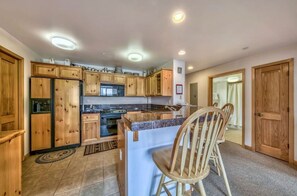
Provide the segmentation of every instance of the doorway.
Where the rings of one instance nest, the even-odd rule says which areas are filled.
[[[253,101],[252,105],[253,119],[253,147],[255,151],[280,159],[286,161],[292,162],[294,154],[293,150],[294,148],[293,113],[293,59],[286,60],[253,67]]]
[[[234,112],[229,121],[227,127],[225,138],[228,141],[244,146],[244,116],[245,110],[244,105],[245,107],[244,101],[245,85],[244,80],[245,82],[245,70],[237,70],[230,72],[224,73],[209,77],[209,97],[208,104],[216,107],[221,108],[227,103],[233,104],[234,108]]]
[[[191,83],[190,86],[190,105],[193,105],[198,106],[198,83]]]

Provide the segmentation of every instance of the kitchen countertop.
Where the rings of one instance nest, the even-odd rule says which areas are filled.
[[[200,108],[200,107],[183,106],[180,110],[176,111],[153,110],[147,111],[127,112],[127,114],[122,115],[122,119],[123,119],[125,123],[131,131],[138,131],[151,129],[155,129],[164,127],[177,126],[182,124],[189,116]]]
[[[10,131],[0,131],[0,144],[4,143],[20,135],[24,134],[25,131],[23,130],[14,130]]]

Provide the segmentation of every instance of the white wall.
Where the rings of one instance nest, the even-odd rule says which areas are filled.
[[[13,52],[24,58],[24,128],[26,132],[25,134],[24,141],[24,152],[25,154],[29,153],[29,78],[31,75],[31,65],[30,61],[35,61],[40,59],[40,56],[38,55],[7,32],[1,28],[0,29],[0,45]]]
[[[245,145],[251,146],[252,139],[251,136],[251,116],[252,118],[251,109],[251,97],[252,99],[251,91],[252,93],[251,84],[252,84],[251,77],[251,67],[258,65],[264,64],[277,61],[286,59],[291,58],[297,59],[297,44],[289,46],[263,52],[247,57],[243,58],[227,63],[220,65],[207,69],[189,74],[186,75],[186,80],[187,94],[186,99],[189,103],[189,89],[190,83],[198,82],[198,105],[202,106],[206,106],[208,103],[208,77],[217,74],[240,69],[245,69],[245,80],[246,78],[245,87]],[[294,138],[295,144],[294,148],[295,152],[295,160],[297,160],[297,102],[295,102],[294,107],[295,120],[294,123]],[[294,100],[297,100],[297,77],[296,64],[295,62],[294,81]]]

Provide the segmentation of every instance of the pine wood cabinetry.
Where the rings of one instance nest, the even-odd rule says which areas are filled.
[[[60,66],[59,69],[59,75],[60,73],[59,77],[62,78],[69,79],[73,79],[82,80],[82,69],[79,67],[72,67],[64,66]]]
[[[95,143],[100,140],[100,114],[96,114],[83,114],[82,117],[82,143],[83,145],[89,143]]]
[[[99,73],[94,72],[90,72],[84,71],[84,95],[87,96],[99,96],[100,94],[100,88]]]
[[[22,169],[21,164],[22,159],[21,146],[21,137],[25,131],[2,131],[0,134],[0,195],[5,196],[22,195],[21,182]]]
[[[172,70],[162,70],[161,73],[161,96],[172,96],[173,92],[173,75]]]
[[[47,149],[51,148],[51,114],[32,114],[31,117],[31,150],[33,151]]]
[[[114,79],[114,75],[113,74],[105,73],[101,73],[100,76],[100,82],[104,82],[113,83]]]
[[[124,123],[121,119],[119,122],[118,120],[118,144],[119,154],[118,171],[118,179],[119,185],[120,195],[125,195],[125,170],[126,172],[125,165],[125,130]]]
[[[124,95],[129,96],[136,96],[137,94],[136,89],[137,91],[137,82],[136,84],[137,78],[135,77],[127,77],[126,80],[126,94]]]
[[[50,79],[46,78],[31,78],[31,98],[51,98],[50,90],[51,88],[51,84]]]
[[[80,121],[79,100],[79,81],[71,80],[66,80],[56,79],[55,82],[55,147],[57,147],[80,143]]]
[[[117,84],[125,84],[126,82],[126,76],[122,75],[114,75],[114,83]]]
[[[162,70],[158,72],[153,74],[153,75],[147,77],[146,80],[146,96],[172,96],[173,92],[173,81],[172,70]]]
[[[145,96],[146,89],[145,82],[145,78],[141,77],[137,77],[136,80],[136,95],[139,96]]]

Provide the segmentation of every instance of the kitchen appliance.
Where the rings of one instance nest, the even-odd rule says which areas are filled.
[[[125,92],[125,88],[124,85],[110,84],[101,84],[100,92],[100,96],[113,97],[120,97],[124,96]]]
[[[50,113],[51,111],[51,99],[31,99],[31,113],[33,114]]]
[[[120,119],[121,119],[121,115],[127,113],[127,111],[123,109],[106,109],[101,111],[100,130],[100,137],[106,137],[110,136],[117,135],[118,130],[117,129],[117,120]]]

